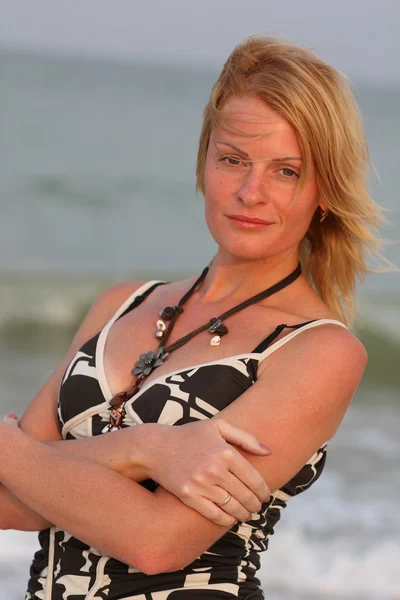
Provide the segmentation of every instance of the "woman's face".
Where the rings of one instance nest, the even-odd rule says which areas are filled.
[[[298,253],[298,247],[308,228],[312,217],[318,205],[318,193],[315,173],[313,166],[301,192],[292,203],[297,189],[302,164],[300,146],[294,129],[286,120],[257,97],[239,97],[229,99],[222,111],[230,130],[239,130],[249,134],[267,133],[253,137],[216,128],[212,131],[206,159],[205,172],[205,209],[207,225],[221,251],[239,260],[261,260],[273,256]]]

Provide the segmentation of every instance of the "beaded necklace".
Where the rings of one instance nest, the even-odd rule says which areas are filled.
[[[209,267],[205,268],[199,277],[175,306],[168,306],[161,310],[159,314],[160,318],[157,322],[156,338],[161,340],[156,351],[149,351],[141,355],[131,372],[136,377],[132,386],[125,390],[116,394],[110,401],[111,408],[109,422],[102,432],[114,431],[121,428],[121,424],[126,413],[125,406],[127,401],[138,393],[142,384],[152,371],[163,364],[167,357],[174,351],[178,349],[202,332],[206,330],[213,336],[210,341],[210,345],[215,346],[220,345],[222,337],[228,333],[228,328],[222,321],[251,305],[255,304],[288,286],[301,275],[301,264],[299,263],[294,271],[280,281],[261,292],[251,297],[218,316],[214,317],[201,326],[167,346],[166,345],[179,315],[183,313],[183,306],[203,281],[209,271]]]

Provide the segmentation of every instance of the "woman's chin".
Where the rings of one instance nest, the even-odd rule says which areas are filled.
[[[272,249],[255,247],[247,244],[218,244],[219,248],[219,254],[231,257],[235,261],[257,262],[268,259],[268,258],[277,254],[277,252]]]

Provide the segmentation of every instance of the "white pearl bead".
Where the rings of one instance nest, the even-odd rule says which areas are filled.
[[[166,330],[166,326],[164,322],[165,321],[159,320],[156,323],[157,329],[162,331],[162,332]]]
[[[212,337],[210,341],[210,345],[212,346],[216,346],[220,345],[221,339],[222,338],[218,335],[213,337]]]
[[[155,337],[159,339],[163,337],[164,333],[162,330],[157,330],[155,334]]]

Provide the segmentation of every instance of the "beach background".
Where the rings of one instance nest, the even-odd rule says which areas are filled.
[[[1,118],[0,211],[0,415],[10,410],[20,414],[63,357],[73,334],[91,302],[101,290],[118,281],[135,278],[171,280],[201,271],[216,249],[203,223],[203,198],[195,193],[195,160],[202,110],[222,62],[235,43],[250,33],[260,31],[260,18],[255,15],[253,26],[234,31],[225,51],[215,62],[200,59],[196,52],[202,43],[193,44],[193,65],[188,55],[168,60],[168,56],[117,56],[79,50],[10,41],[6,34],[0,40]],[[261,579],[267,600],[400,600],[400,521],[399,517],[400,401],[400,275],[390,273],[369,276],[358,291],[360,316],[355,330],[368,349],[369,361],[366,374],[341,427],[330,446],[325,474],[307,494],[291,501],[262,560]],[[352,84],[363,112],[372,158],[381,180],[371,173],[371,186],[374,197],[387,208],[391,225],[383,229],[383,237],[390,241],[384,255],[400,266],[399,164],[400,160],[400,70],[388,77],[383,66],[369,77],[351,63]],[[0,600],[15,600],[23,598],[31,558],[37,545],[35,533],[0,531]],[[289,36],[313,43],[312,33]],[[288,36],[287,29],[268,31]],[[238,1],[223,5],[239,7]]]

